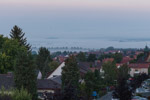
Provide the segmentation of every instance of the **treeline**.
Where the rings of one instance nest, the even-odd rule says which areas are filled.
[[[108,54],[102,54],[98,56],[99,55],[94,54],[90,53],[92,54],[88,54],[85,52],[80,52],[77,56],[77,60],[79,61],[86,62],[84,61],[91,62],[95,62],[93,61],[98,60],[103,61],[103,59],[108,58],[114,58],[114,60],[116,63],[120,63],[121,62],[123,58],[123,54],[122,53]]]

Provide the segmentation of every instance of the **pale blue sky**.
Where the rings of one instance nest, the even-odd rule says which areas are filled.
[[[29,38],[38,37],[146,37],[150,37],[150,0],[0,0],[0,34],[8,35],[11,28],[15,25],[20,26]]]

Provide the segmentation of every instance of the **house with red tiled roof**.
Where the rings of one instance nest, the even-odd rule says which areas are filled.
[[[129,62],[135,58],[128,57],[130,56],[126,56],[124,57],[123,58],[121,62],[116,64],[117,68],[119,68],[123,65],[125,64],[129,65]]]
[[[148,74],[148,69],[150,65],[149,63],[135,63],[133,64],[129,64],[128,66],[130,69],[130,73],[129,74],[133,77],[135,75],[143,73]]]
[[[129,56],[125,56],[125,58],[124,56],[121,62],[121,64],[129,64],[130,61],[134,59],[135,58],[130,58]]]

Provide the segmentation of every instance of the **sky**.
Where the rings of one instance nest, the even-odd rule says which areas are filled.
[[[44,38],[51,37],[66,37],[70,38],[87,37],[87,38],[92,37],[118,38],[146,38],[150,37],[150,0],[0,0],[0,34],[7,36],[9,36],[10,31],[13,26],[17,25],[23,29],[26,34],[27,38],[36,38],[40,37]]]

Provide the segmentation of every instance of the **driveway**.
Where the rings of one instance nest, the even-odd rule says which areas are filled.
[[[108,93],[99,99],[100,100],[111,100],[112,98],[112,92],[108,92]]]

